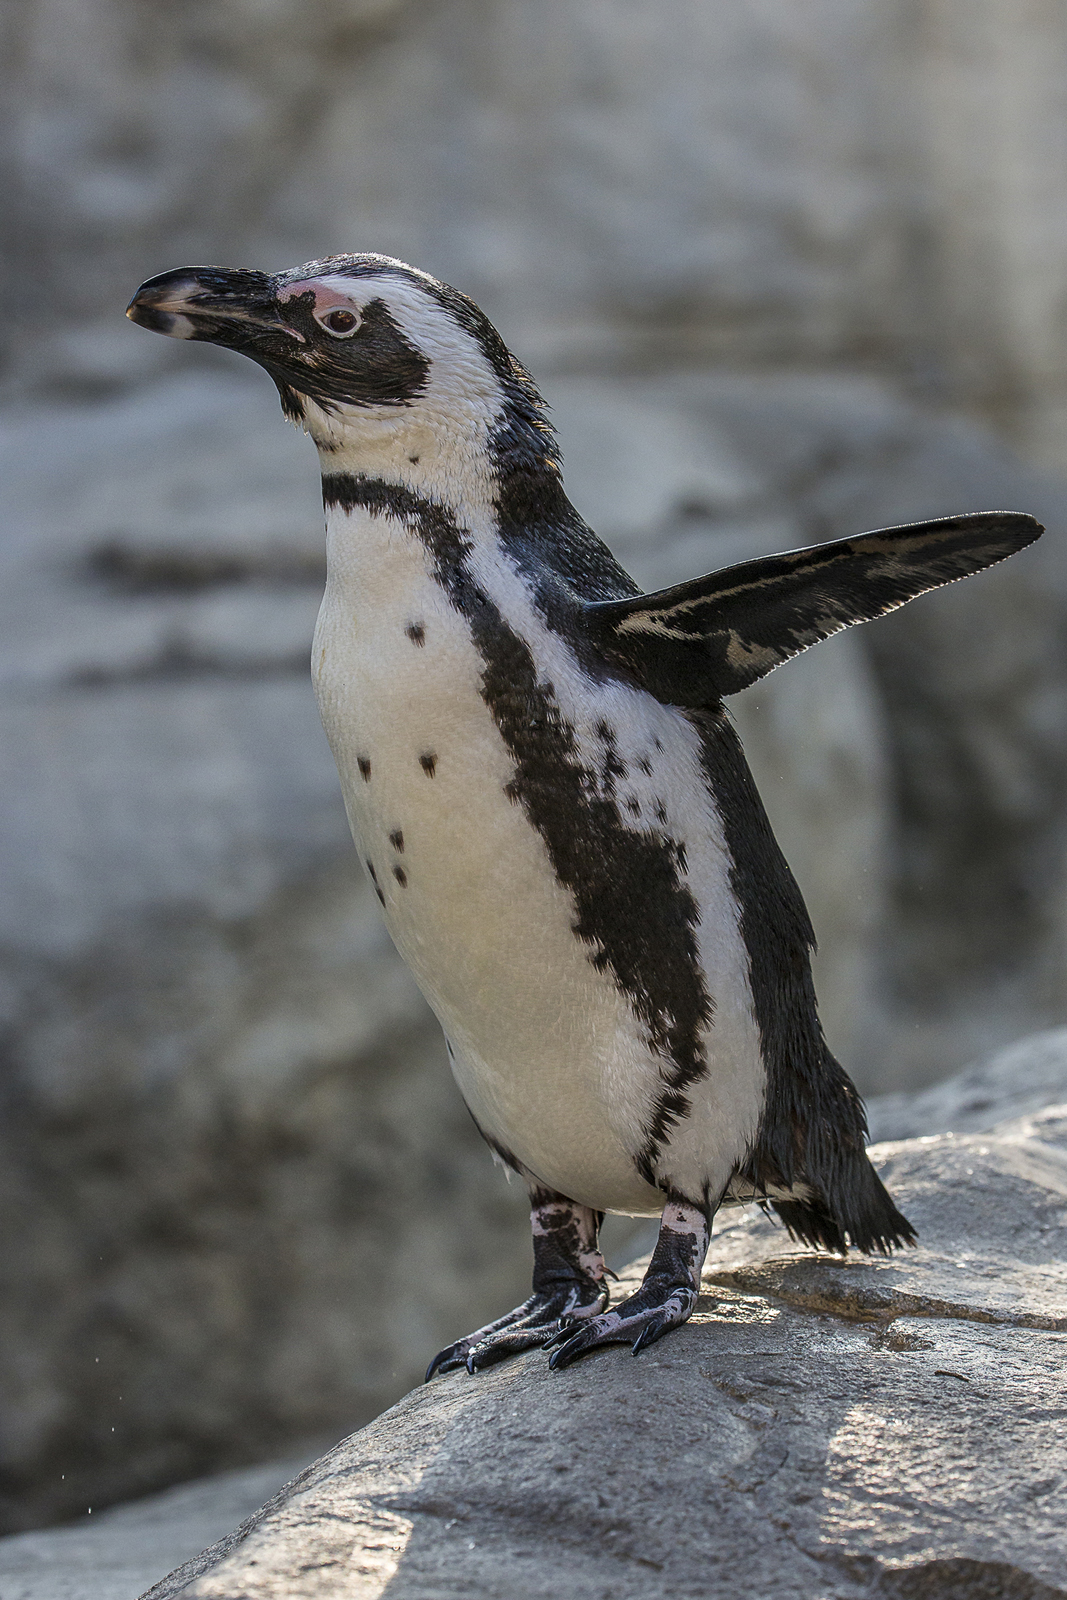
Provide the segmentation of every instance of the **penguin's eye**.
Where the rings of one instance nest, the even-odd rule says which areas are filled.
[[[360,318],[356,312],[343,308],[334,308],[316,318],[320,326],[336,338],[348,338],[357,331],[360,325]]]

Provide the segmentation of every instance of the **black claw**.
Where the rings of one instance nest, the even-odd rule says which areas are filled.
[[[451,1370],[463,1362],[455,1357],[455,1345],[438,1352],[430,1363],[425,1374],[424,1383],[428,1383],[436,1373]]]
[[[481,1345],[474,1346],[467,1355],[465,1364],[467,1372],[473,1375],[480,1369],[494,1364],[503,1359],[510,1353],[507,1348],[501,1349],[488,1342]]]
[[[549,1362],[550,1369],[557,1370],[595,1349],[628,1342],[634,1333],[631,1351],[635,1355],[657,1341],[686,1318],[687,1312],[679,1315],[675,1307],[665,1308],[661,1302],[650,1306],[636,1297],[616,1308],[622,1320],[599,1330],[595,1325],[595,1319],[585,1320],[577,1318],[561,1319],[560,1331],[544,1345],[552,1353]]]
[[[487,1343],[474,1347],[469,1353],[466,1360],[466,1370],[473,1375],[477,1371],[498,1363],[514,1353],[512,1347],[505,1345]]]
[[[635,1357],[640,1351],[658,1340],[672,1323],[661,1318],[656,1318],[645,1325],[638,1334],[632,1346],[632,1353]]]
[[[599,1341],[596,1335],[588,1336],[584,1330],[572,1335],[555,1349],[549,1361],[550,1370],[557,1370],[569,1364],[588,1349],[595,1348]]]

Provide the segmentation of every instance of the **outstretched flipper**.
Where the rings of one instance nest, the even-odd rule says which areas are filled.
[[[528,1349],[543,1346],[557,1331],[564,1316],[575,1322],[594,1316],[608,1304],[607,1270],[597,1245],[602,1215],[554,1193],[539,1190],[531,1192],[531,1220],[534,1254],[533,1295],[519,1307],[438,1353],[427,1370],[426,1382],[437,1373],[464,1367],[471,1373]]]
[[[1009,512],[984,512],[878,531],[809,548],[746,562],[650,595],[588,603],[583,614],[593,641],[607,661],[621,665],[640,685],[665,703],[696,709],[744,689],[793,656],[846,627],[881,616],[928,590],[976,573],[1034,542],[1044,529],[1032,516]]]
[[[664,1208],[657,1243],[640,1289],[624,1301],[591,1317],[563,1316],[558,1333],[545,1344],[552,1352],[550,1367],[561,1368],[594,1348],[616,1343],[630,1343],[634,1355],[689,1318],[699,1295],[701,1269],[710,1243],[710,1211],[674,1197]]]

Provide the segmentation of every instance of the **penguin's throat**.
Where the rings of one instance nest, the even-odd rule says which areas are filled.
[[[309,404],[304,423],[318,450],[323,476],[344,474],[402,485],[427,498],[457,507],[460,502],[483,503],[491,472],[486,421],[480,415],[444,414],[431,407],[395,408],[348,408],[332,414]]]

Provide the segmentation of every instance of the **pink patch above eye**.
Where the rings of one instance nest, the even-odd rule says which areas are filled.
[[[359,308],[334,286],[320,279],[312,279],[289,285],[278,297],[281,303],[311,293],[314,297],[314,312],[320,316],[328,309],[351,311],[358,316]]]

